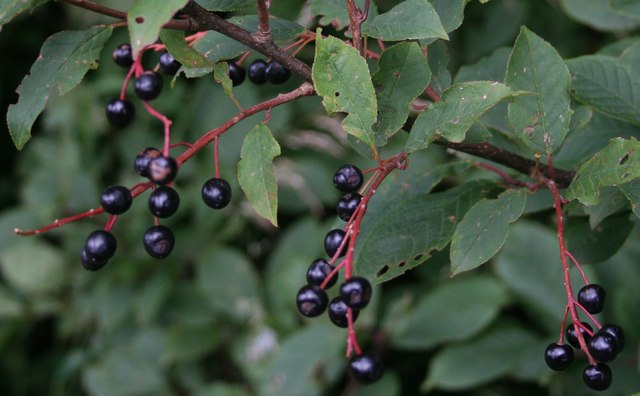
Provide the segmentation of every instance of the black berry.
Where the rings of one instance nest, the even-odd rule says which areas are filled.
[[[83,254],[86,258],[89,265],[85,265],[85,267],[93,265],[101,267],[114,255],[117,245],[116,239],[110,232],[102,230],[96,230],[88,235],[83,250]],[[83,265],[86,263],[83,257]]]
[[[175,159],[169,156],[160,155],[150,161],[148,168],[149,178],[153,183],[160,185],[164,185],[172,182],[176,177],[178,169],[177,163]]]
[[[92,271],[96,271],[100,269],[106,265],[108,261],[108,259],[102,260],[97,260],[89,258],[86,249],[83,249],[81,253],[81,262],[83,266],[86,270]]]
[[[133,63],[132,50],[130,44],[125,43],[120,45],[113,51],[112,56],[113,59],[116,64],[122,67],[129,68]]]
[[[243,67],[234,62],[228,62],[228,74],[233,86],[237,86],[241,84],[245,79],[246,71]]]
[[[134,90],[136,94],[141,100],[148,101],[152,100],[158,97],[162,91],[163,83],[162,77],[158,73],[151,71],[146,71],[142,74],[136,78],[134,85]]]
[[[344,301],[350,308],[359,309],[366,307],[370,300],[372,295],[372,287],[368,280],[362,277],[356,277],[352,277],[344,282],[341,286],[340,291],[340,295]]]
[[[133,104],[128,100],[112,99],[107,105],[106,112],[106,116],[110,124],[118,128],[123,128],[129,125],[132,121],[135,115],[135,108]]]
[[[258,59],[253,61],[250,65],[248,69],[248,77],[251,82],[257,85],[263,84],[267,81],[266,72],[267,64],[263,59]]]
[[[145,177],[149,177],[149,166],[151,161],[156,158],[163,154],[157,149],[152,147],[149,147],[138,154],[135,159],[134,164],[135,171],[141,176]]]
[[[339,327],[344,328],[348,327],[347,312],[348,307],[342,298],[339,296],[333,299],[329,304],[328,309],[328,314],[330,319],[332,323]],[[352,321],[355,322],[359,314],[359,310],[355,309],[352,309]]]
[[[340,247],[345,236],[345,232],[340,229],[334,229],[329,231],[325,237],[324,243],[325,251],[329,257],[333,257]],[[348,241],[346,242],[341,251],[338,257],[342,257],[346,254]]]
[[[166,74],[171,75],[175,75],[182,65],[176,60],[174,58],[169,52],[165,51],[160,56],[159,61],[160,69]]]
[[[203,185],[201,194],[204,202],[210,207],[216,209],[221,209],[227,206],[231,200],[232,194],[231,186],[229,184],[226,180],[219,178],[213,178],[206,181]]]
[[[265,71],[266,78],[270,83],[278,85],[285,83],[289,79],[291,75],[291,71],[287,69],[279,63],[273,60],[271,60],[267,65]]]
[[[323,259],[316,259],[309,267],[307,273],[307,281],[309,285],[313,285],[320,286],[325,280],[330,273],[334,270],[334,266],[333,266]],[[338,278],[337,272],[328,282],[326,285],[326,288],[330,288],[337,282]]]
[[[304,285],[299,291],[297,295],[296,301],[298,309],[301,313],[303,315],[307,317],[315,317],[321,315],[327,307],[328,303],[328,297],[325,291],[318,286],[310,285]]]
[[[350,359],[349,366],[349,370],[351,373],[359,382],[367,384],[378,381],[382,376],[384,372],[384,368],[382,362],[377,356],[367,353],[354,356]]]
[[[587,344],[589,352],[593,358],[600,362],[610,362],[614,360],[618,352],[618,345],[615,337],[607,332],[599,331],[593,335]]]
[[[603,326],[600,330],[600,332],[605,332],[613,336],[616,340],[618,348],[617,350],[618,354],[624,348],[625,344],[625,337],[622,328],[616,325],[612,324],[608,324]]]
[[[364,179],[363,175],[359,168],[353,165],[348,164],[340,167],[336,172],[333,178],[333,182],[336,189],[346,193],[352,192],[356,192],[362,186]]]
[[[580,349],[580,346],[577,334],[572,323],[567,326],[565,333],[567,341],[574,347]],[[579,330],[583,337],[586,344],[588,344],[590,337],[591,337],[583,327],[578,326]],[[590,331],[592,331],[592,327],[586,322],[581,322],[582,325]]]
[[[573,360],[574,354],[573,349],[569,345],[563,344],[553,343],[548,345],[545,351],[545,361],[549,368],[556,371],[560,371],[565,369],[570,366]]]
[[[149,198],[148,205],[149,209],[154,216],[161,218],[166,218],[171,216],[178,210],[180,202],[180,197],[176,190],[168,186],[158,186],[152,193]]]
[[[167,257],[171,252],[175,243],[175,238],[171,229],[163,225],[155,225],[146,230],[144,234],[143,241],[144,247],[148,254],[155,258],[161,259]]]
[[[586,385],[590,388],[595,390],[602,391],[608,389],[611,384],[612,380],[612,373],[610,368],[606,364],[602,363],[596,363],[596,364],[587,366],[583,372],[583,380]]]
[[[128,188],[118,185],[114,186],[111,186],[104,190],[101,196],[101,206],[107,213],[117,215],[124,213],[131,207],[132,201],[132,195]]]
[[[336,209],[338,215],[342,220],[347,221],[350,219],[360,203],[362,199],[361,195],[357,193],[348,193],[341,197]]]
[[[600,313],[603,309],[606,295],[604,288],[597,284],[590,284],[581,288],[578,293],[578,301],[589,313],[594,314]]]

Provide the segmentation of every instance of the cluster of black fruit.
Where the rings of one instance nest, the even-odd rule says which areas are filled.
[[[279,63],[273,60],[266,62],[261,59],[256,59],[250,65],[248,71],[248,77],[251,82],[257,85],[263,84],[266,82],[277,85],[285,83],[291,77],[291,72]],[[233,86],[238,86],[245,80],[246,72],[245,68],[235,62],[228,62],[228,75],[232,82]]]
[[[620,327],[614,324],[603,325],[596,333],[587,322],[581,322],[578,328],[586,344],[589,353],[597,362],[586,367],[583,372],[583,381],[589,388],[600,391],[608,389],[612,381],[612,373],[610,368],[606,363],[612,362],[625,345],[625,339],[623,331]],[[580,349],[580,345],[578,335],[574,326],[569,324],[566,329],[565,336],[570,345],[555,343],[550,344],[545,351],[545,361],[550,368],[557,371],[563,370],[570,366],[574,357],[573,347]],[[597,284],[589,284],[580,289],[577,296],[579,304],[590,314],[599,314],[603,310],[606,295],[604,288]]]
[[[299,290],[296,300],[298,309],[305,317],[316,317],[322,314],[328,307],[328,315],[331,322],[335,325],[342,328],[348,327],[347,310],[351,308],[351,320],[355,322],[361,309],[367,306],[372,296],[372,286],[366,278],[354,276],[344,281],[340,287],[339,295],[330,301],[326,291],[320,286],[326,282],[325,287],[330,288],[336,284],[338,279],[338,273],[332,273],[335,267],[324,259],[316,259],[309,267],[307,273],[307,284]],[[347,194],[340,199],[337,209],[339,217],[346,221],[350,219],[357,208],[362,198],[356,191],[363,185],[363,173],[356,167],[352,165],[343,165],[334,175],[334,186],[339,190]],[[364,383],[371,383],[380,379],[384,370],[381,360],[375,355],[368,353],[362,353],[353,356],[349,363],[349,370],[356,379]],[[335,255],[342,244],[345,234],[342,229],[333,229],[325,236],[324,246],[327,254],[330,258]],[[339,253],[340,257],[345,256],[347,241]],[[327,280],[330,274],[331,278]]]

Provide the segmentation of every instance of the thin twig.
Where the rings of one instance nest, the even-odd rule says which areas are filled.
[[[361,12],[356,4],[354,0],[346,0],[346,4],[349,16],[350,22],[350,29],[352,33],[352,40],[353,46],[360,54],[364,56],[364,50],[360,27],[362,20]]]
[[[266,0],[257,0],[258,16],[259,19],[258,30],[256,37],[257,40],[264,43],[268,43],[272,41],[271,30],[270,31],[268,5]]]

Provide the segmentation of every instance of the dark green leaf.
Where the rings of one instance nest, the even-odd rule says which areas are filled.
[[[584,219],[574,219],[568,225],[566,231],[567,244],[568,248],[579,262],[585,264],[599,263],[609,258],[619,250],[629,235],[635,224],[629,220],[629,212],[605,218],[599,225],[592,229],[588,222]]]
[[[26,293],[40,293],[53,291],[59,288],[65,281],[65,263],[62,251],[40,240],[35,239],[28,241],[20,241],[3,250],[0,254],[0,267],[3,278],[17,290]]]
[[[304,32],[305,28],[297,23],[286,19],[272,17],[274,18],[269,18],[269,23],[273,41],[279,45],[289,44],[289,42]],[[228,19],[230,22],[253,33],[257,32],[259,23],[257,15],[248,15],[244,16],[236,16]]]
[[[0,31],[2,26],[10,21],[17,16],[26,12],[31,12],[37,7],[47,2],[49,0],[3,0],[2,4],[0,4]]]
[[[448,33],[456,29],[461,26],[464,16],[465,5],[471,0],[431,0],[431,2],[438,15],[444,29]]]
[[[181,31],[164,29],[160,32],[160,37],[162,41],[167,47],[169,53],[186,68],[206,68],[213,67],[214,64],[184,41],[184,32]]]
[[[319,22],[321,26],[325,26],[330,25],[334,28],[340,30],[349,25],[349,16],[344,0],[310,0],[310,11],[313,15],[320,16]],[[354,2],[362,9],[365,1],[363,0],[358,0]]]
[[[625,195],[630,202],[632,210],[636,216],[636,217],[640,218],[640,181],[635,181],[620,185],[619,188]]]
[[[215,329],[213,322],[194,325],[188,326],[181,324],[177,324],[170,327],[165,335],[163,352],[164,352],[163,359],[169,362],[174,363],[178,361],[187,361],[196,360],[212,350],[222,339],[222,334],[213,330]],[[221,262],[217,262],[218,266],[222,267]],[[211,284],[209,288],[213,288]]]
[[[622,16],[635,19],[640,19],[640,1],[636,0],[608,0],[610,9],[614,12]]]
[[[454,81],[454,83],[483,80],[503,82],[506,72],[507,65],[512,48],[502,47],[497,49],[488,56],[482,58],[474,64],[461,66],[456,75]]]
[[[171,20],[175,13],[183,7],[189,0],[165,0],[161,2],[154,0],[136,0],[127,13],[127,18],[130,35],[130,41],[132,48],[133,57],[136,58],[141,50],[148,45],[152,44],[158,39],[162,26],[167,22]]]
[[[449,57],[448,49],[444,41],[440,40],[437,40],[428,46],[428,62],[432,75],[430,85],[437,93],[442,94],[451,84],[451,75],[448,69]]]
[[[609,7],[607,0],[561,0],[560,3],[568,15],[574,19],[598,30],[607,31],[622,31],[634,29],[640,25],[640,22],[614,12]]]
[[[387,12],[377,16],[370,22],[363,24],[362,29],[362,34],[366,36],[374,37],[389,41],[397,41],[409,39],[417,39],[436,38],[449,39],[433,6],[426,0],[405,0]]]
[[[625,195],[621,190],[621,188],[615,187],[603,187],[600,193],[600,201],[597,205],[584,207],[584,211],[589,215],[589,222],[591,230],[596,228],[601,221],[609,216],[619,212],[624,209],[628,209],[629,205],[629,201]],[[628,183],[633,184],[634,182]]]
[[[255,7],[255,0],[197,0],[197,4],[198,3],[205,8],[211,11],[232,11],[243,10],[248,8]]]

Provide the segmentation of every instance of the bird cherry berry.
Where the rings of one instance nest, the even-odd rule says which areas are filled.
[[[232,82],[232,86],[237,86],[241,84],[245,79],[246,71],[243,67],[234,62],[228,62],[228,75]]]
[[[592,336],[587,344],[589,352],[593,358],[600,362],[604,362],[604,363],[613,361],[617,355],[618,351],[618,345],[615,337],[607,332],[599,331]]]
[[[337,190],[347,193],[351,192],[355,192],[360,189],[364,181],[364,177],[360,169],[353,165],[348,164],[342,166],[338,169],[334,175],[333,180],[334,185]]]
[[[328,314],[330,319],[333,324],[339,327],[344,328],[348,327],[347,310],[349,308],[342,298],[343,297],[338,296],[331,300],[328,307]],[[355,309],[352,309],[352,321],[355,322],[359,314],[359,310]]]
[[[149,162],[148,171],[148,178],[154,183],[158,185],[164,185],[172,182],[177,175],[178,167],[176,160],[169,156],[160,155]]]
[[[585,368],[583,372],[583,380],[586,385],[590,388],[595,390],[602,391],[608,389],[611,384],[612,380],[612,374],[611,370],[607,364],[601,363],[595,363],[597,364],[590,365]]]
[[[160,55],[159,62],[160,69],[167,75],[175,75],[182,65],[181,63],[174,59],[174,58],[167,50]]]
[[[312,285],[305,285],[298,292],[296,300],[297,307],[301,314],[307,317],[316,317],[322,314],[326,310],[328,303],[328,297],[325,291],[318,286]]]
[[[114,99],[107,103],[106,112],[106,116],[109,123],[115,127],[119,128],[123,128],[129,125],[133,121],[135,114],[135,108],[132,102],[127,100]]]
[[[134,85],[134,91],[139,98],[144,101],[149,101],[154,99],[158,97],[162,90],[163,84],[163,80],[161,76],[157,73],[153,71],[146,71],[136,78]]]
[[[359,205],[362,199],[361,195],[357,193],[348,193],[341,197],[336,209],[339,218],[345,221],[349,221],[355,211]]]
[[[354,356],[350,359],[349,366],[349,370],[351,373],[359,382],[367,384],[376,382],[381,378],[384,372],[384,368],[382,362],[377,356],[366,353]]]
[[[597,284],[590,284],[581,288],[578,293],[577,298],[579,303],[591,314],[595,314],[600,313],[603,309],[606,295],[605,291],[603,287]]]
[[[124,213],[132,206],[132,196],[129,189],[120,185],[115,186],[111,186],[104,190],[101,196],[101,206],[107,213],[117,215]]]
[[[273,60],[271,60],[267,65],[265,71],[266,78],[270,83],[278,85],[285,83],[289,79],[292,72],[279,63]]]
[[[148,254],[155,258],[161,259],[167,257],[173,249],[175,242],[175,238],[171,229],[163,225],[155,225],[146,230],[143,237],[143,244]]]
[[[574,347],[580,349],[580,345],[579,342],[578,337],[574,328],[573,324],[569,324],[566,329],[565,333],[567,341]],[[583,337],[586,344],[588,344],[590,337],[591,337],[584,328],[579,326],[579,330]],[[582,325],[590,331],[592,331],[592,327],[586,322],[581,322]]]
[[[251,82],[257,85],[263,84],[267,81],[266,72],[267,64],[264,60],[260,59],[255,59],[250,65],[248,69],[248,77]]]
[[[371,299],[372,293],[372,286],[366,278],[355,276],[342,283],[340,290],[340,295],[348,307],[355,309],[361,309],[367,306]]]
[[[624,348],[625,344],[625,337],[622,328],[616,325],[612,324],[608,324],[603,326],[600,330],[600,332],[605,332],[613,336],[616,340],[618,346],[617,350],[618,354]]]
[[[333,257],[340,247],[345,236],[345,232],[341,229],[334,229],[329,231],[325,237],[324,243],[325,251],[329,257]],[[343,257],[346,253],[348,243],[345,244],[338,257]]]
[[[309,285],[313,285],[320,286],[325,280],[330,273],[334,270],[334,266],[333,266],[323,259],[316,259],[309,267],[307,273],[307,281]],[[337,272],[328,282],[326,285],[326,288],[330,288],[337,282],[338,278]]]
[[[227,206],[231,200],[232,194],[231,187],[227,181],[221,178],[213,178],[206,181],[203,185],[201,195],[204,202],[210,207],[216,209],[221,209]]]
[[[549,368],[556,371],[560,371],[565,369],[569,367],[572,362],[574,357],[574,353],[572,348],[568,345],[564,344],[553,343],[548,345],[545,351],[545,361]]]
[[[118,46],[112,53],[112,57],[115,63],[120,66],[125,68],[129,68],[133,64],[132,49],[129,43],[125,43]]]
[[[163,154],[157,149],[152,147],[148,147],[137,155],[134,162],[134,167],[136,172],[141,176],[145,177],[149,177],[149,166],[151,161],[156,158]]]
[[[171,216],[178,210],[180,203],[180,197],[176,190],[168,186],[159,186],[153,191],[149,197],[148,205],[149,209],[154,216],[161,218],[166,218]]]
[[[87,251],[84,247],[81,254],[81,261],[82,265],[86,270],[91,271],[96,271],[100,269],[106,265],[109,259],[101,260],[97,260],[89,258]]]
[[[102,230],[96,230],[89,234],[86,240],[83,250],[84,251],[83,255],[86,256],[87,262],[97,266],[98,265],[101,267],[114,255],[117,245],[116,239],[110,232]],[[83,258],[83,265],[85,261]]]

